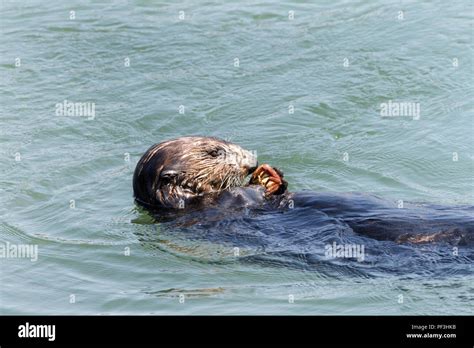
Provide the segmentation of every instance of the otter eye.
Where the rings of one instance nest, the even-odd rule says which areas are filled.
[[[208,152],[210,156],[214,157],[218,157],[220,154],[221,153],[220,150],[215,149],[213,150],[212,150]]]

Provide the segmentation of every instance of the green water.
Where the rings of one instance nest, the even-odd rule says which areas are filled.
[[[258,153],[259,160],[282,168],[292,191],[313,190],[374,192],[387,199],[448,204],[473,204],[473,74],[472,3],[467,1],[347,1],[333,0],[314,3],[249,1],[241,3],[185,1],[181,3],[145,1],[1,1],[0,24],[0,242],[38,245],[38,260],[0,258],[0,314],[472,314],[474,276],[418,279],[390,276],[379,279],[335,279],[313,272],[240,263],[225,246],[189,243],[166,235],[149,244],[140,242],[141,235],[161,232],[133,205],[131,181],[135,163],[151,144],[173,137],[194,134],[224,137]],[[420,104],[420,119],[409,117],[380,117],[381,104],[390,100]],[[95,117],[56,116],[56,104],[65,101],[95,103]]]

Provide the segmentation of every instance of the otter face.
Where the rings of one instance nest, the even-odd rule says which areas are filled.
[[[140,159],[135,170],[133,187],[135,197],[139,202],[154,206],[162,206],[172,208],[178,208],[196,198],[208,193],[217,193],[230,188],[243,185],[246,176],[255,170],[257,166],[257,160],[255,155],[235,144],[217,138],[203,137],[183,137],[153,145]]]

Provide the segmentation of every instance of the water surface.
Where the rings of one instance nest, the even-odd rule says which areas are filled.
[[[143,1],[2,1],[0,16],[0,154],[0,242],[38,244],[39,256],[36,262],[25,259],[0,259],[0,314],[463,314],[472,313],[474,274],[432,273],[416,277],[408,269],[375,277],[337,276],[315,270],[247,262],[234,255],[234,245],[192,240],[154,223],[133,205],[131,180],[135,163],[151,144],[174,137],[193,134],[219,136],[257,152],[261,163],[266,162],[283,169],[292,191],[372,192],[390,200],[473,205],[473,80],[472,4],[462,1],[319,1],[315,4],[298,1],[229,3],[222,1],[153,2]],[[390,101],[420,103],[420,117],[380,117],[380,104]],[[95,103],[95,117],[56,116],[56,104],[65,101]],[[438,262],[432,253],[453,251],[426,246],[415,249],[429,263]],[[459,258],[472,258],[472,251],[459,247]],[[407,264],[394,258],[393,269]]]

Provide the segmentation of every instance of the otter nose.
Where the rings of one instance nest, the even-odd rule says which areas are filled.
[[[257,158],[256,154],[246,150],[241,150],[240,153],[239,160],[239,164],[241,168],[247,170],[248,174],[252,173],[257,168],[258,164]]]
[[[258,167],[258,162],[256,162],[255,166],[253,166],[249,168],[248,169],[248,174],[250,174],[254,172]]]

